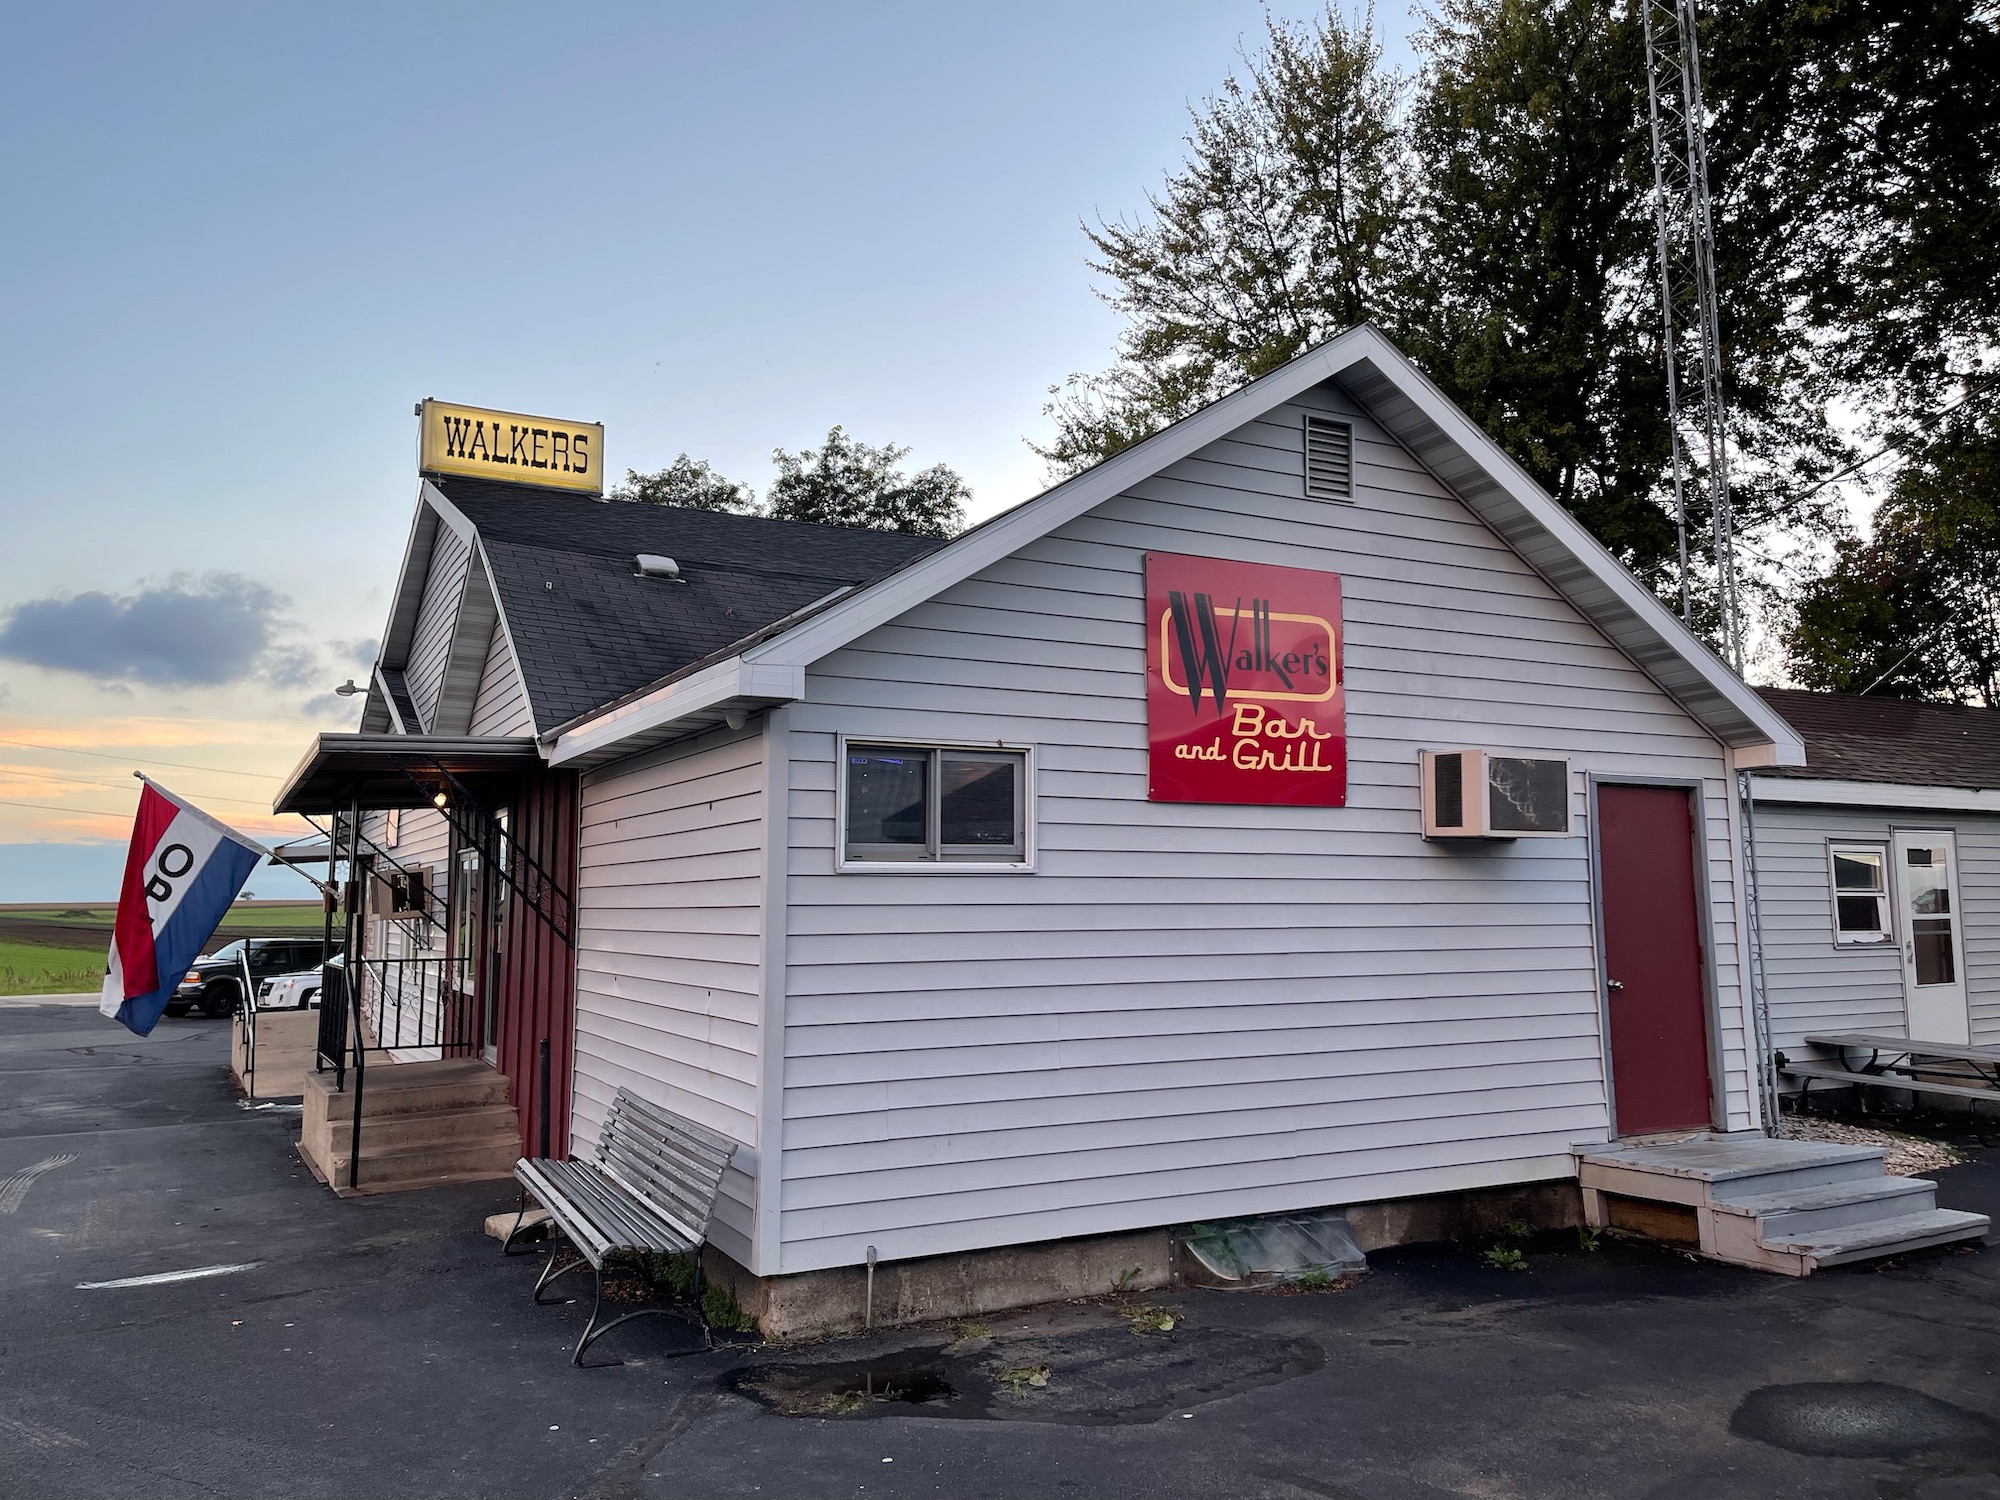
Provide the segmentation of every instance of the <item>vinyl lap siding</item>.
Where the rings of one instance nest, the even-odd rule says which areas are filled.
[[[2000,1045],[2000,818],[1957,818],[1962,903],[1965,911],[1963,937],[1972,1041],[1981,1045]]]
[[[531,710],[503,627],[496,622],[488,647],[483,672],[471,715],[470,732],[477,736],[527,736],[535,733]]]
[[[870,1242],[887,1258],[1563,1175],[1571,1141],[1602,1139],[1607,1129],[1587,837],[1454,850],[1419,838],[1417,749],[1468,744],[1572,755],[1578,833],[1582,833],[1585,771],[1701,779],[1732,1124],[1748,1124],[1724,759],[1717,744],[1343,397],[1322,390],[1209,448],[818,664],[792,716],[782,1270],[856,1263]],[[1345,592],[1350,794],[1345,810],[1150,804],[1146,799],[1142,556],[1153,549],[1339,571]],[[1036,746],[1040,869],[1033,875],[834,874],[836,732]],[[1305,501],[1299,490],[1305,405],[1356,419],[1357,504]]]
[[[1901,959],[1897,944],[1836,947],[1831,899],[1828,845],[1832,839],[1889,844],[1891,819],[1885,813],[1829,808],[1802,808],[1760,804],[1756,810],[1757,867],[1773,1047],[1801,1051],[1806,1034],[1868,1031],[1905,1032],[1905,1008]]]
[[[1775,1046],[1800,1048],[1807,1033],[1876,1031],[1906,1035],[1904,975],[1898,945],[1835,947],[1827,848],[1835,840],[1891,845],[1894,829],[1950,829],[1956,834],[1962,914],[1961,934],[1973,1042],[2000,1043],[2000,819],[1979,816],[1762,803],[1757,810],[1759,876]],[[1896,918],[1899,935],[1906,923],[1899,907]]]
[[[468,543],[448,526],[440,526],[404,670],[409,693],[427,731],[436,721],[437,706],[451,649],[453,631],[462,597],[471,555]]]
[[[762,944],[760,910],[765,855],[763,741],[755,728],[745,733],[707,737],[589,775],[582,788],[577,896],[578,946],[573,1142],[593,1141],[618,1086],[756,1147]],[[725,1176],[714,1243],[741,1264],[749,1265],[754,1183],[738,1165]]]

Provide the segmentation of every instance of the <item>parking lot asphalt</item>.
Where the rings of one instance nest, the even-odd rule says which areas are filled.
[[[644,1319],[593,1349],[623,1362],[577,1372],[566,1362],[585,1308],[530,1305],[534,1261],[501,1257],[479,1220],[514,1200],[505,1183],[338,1201],[296,1162],[296,1114],[241,1108],[227,1082],[225,1026],[191,1017],[137,1040],[83,1006],[7,1003],[0,1021],[0,1496],[1175,1496],[1433,1500],[1437,1497],[1852,1497],[1857,1500],[2000,1496],[2000,1249],[1933,1254],[1799,1282],[1699,1262],[1653,1247],[1609,1243],[1586,1253],[1572,1236],[1531,1242],[1524,1273],[1488,1269],[1474,1246],[1389,1251],[1354,1289],[1302,1295],[1151,1294],[1175,1328],[1135,1333],[1129,1298],[993,1317],[988,1328],[916,1329],[802,1347],[666,1357],[692,1340],[678,1319]],[[2000,1155],[1939,1174],[1946,1205],[2000,1212]],[[222,1267],[198,1279],[118,1286],[101,1283]]]

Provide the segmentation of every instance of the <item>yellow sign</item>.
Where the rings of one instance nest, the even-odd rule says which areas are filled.
[[[603,492],[603,425],[565,422],[539,416],[456,405],[426,398],[417,408],[421,423],[420,472],[488,478],[597,494]]]

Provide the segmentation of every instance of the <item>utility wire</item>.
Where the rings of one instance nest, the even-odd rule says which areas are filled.
[[[127,763],[134,759],[129,755],[90,751],[69,747],[60,747],[0,739],[0,745],[61,754],[75,755]],[[269,773],[260,773],[152,759],[148,764],[186,770],[191,770],[273,781],[282,780],[281,776]]]

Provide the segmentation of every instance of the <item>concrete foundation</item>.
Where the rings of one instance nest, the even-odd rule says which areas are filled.
[[[808,1338],[930,1321],[984,1317],[1043,1303],[1126,1292],[1145,1292],[1181,1284],[1172,1228],[959,1253],[876,1265],[871,1316],[866,1267],[844,1267],[790,1276],[758,1278],[712,1247],[704,1253],[704,1275],[727,1289],[768,1339]],[[1347,1217],[1363,1250],[1496,1234],[1510,1222],[1526,1222],[1536,1230],[1570,1228],[1584,1223],[1581,1193],[1574,1179],[1513,1187],[1349,1206]]]
[[[317,1046],[319,1016],[316,1010],[275,1010],[258,1012],[254,1081],[250,1074],[244,1019],[240,1014],[231,1020],[231,1074],[238,1087],[251,1099],[298,1099],[303,1096],[305,1074],[311,1071]]]

